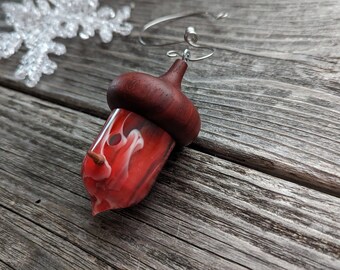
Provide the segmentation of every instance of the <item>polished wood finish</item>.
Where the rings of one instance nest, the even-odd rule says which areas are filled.
[[[107,99],[110,109],[123,108],[136,113],[151,121],[169,133],[175,140],[178,144],[184,146],[189,144],[197,137],[201,127],[200,117],[197,110],[190,100],[181,92],[181,82],[187,68],[187,64],[184,60],[177,59],[166,73],[159,77],[155,77],[148,74],[137,72],[126,73],[119,76],[112,82],[107,94]]]

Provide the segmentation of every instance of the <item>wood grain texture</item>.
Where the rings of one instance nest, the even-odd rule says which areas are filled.
[[[1,234],[0,241],[0,257],[2,261],[6,261],[6,265],[15,269],[30,269],[34,270],[43,269],[54,269],[58,270],[63,269],[108,269],[107,264],[95,257],[84,251],[60,237],[43,228],[43,224],[37,225],[34,219],[29,220],[21,216],[21,212],[15,212],[1,202],[0,212],[1,218],[0,230]]]
[[[290,180],[318,187],[334,194],[340,194],[340,99],[339,95],[340,83],[339,65],[340,49],[340,2],[336,0],[320,1],[308,0],[304,1],[286,0],[281,1],[253,0],[174,1],[153,1],[138,1],[131,20],[138,30],[146,22],[159,16],[186,10],[226,9],[229,13],[229,19],[216,23],[199,18],[191,18],[173,23],[151,33],[150,36],[166,40],[180,39],[186,25],[194,25],[201,36],[202,42],[217,48],[216,55],[208,60],[197,63],[191,63],[183,84],[184,91],[198,107],[202,120],[203,128],[194,148]],[[126,71],[140,71],[156,75],[162,74],[172,62],[165,55],[166,48],[144,48],[137,43],[137,31],[129,37],[117,37],[108,45],[102,45],[97,37],[87,42],[76,39],[64,41],[68,49],[67,55],[60,57],[51,56],[59,64],[59,69],[53,76],[45,77],[36,88],[30,89],[15,81],[12,75],[23,51],[10,59],[1,61],[0,72],[0,84],[8,86],[97,116],[106,117],[109,112],[106,102],[106,89],[113,78]],[[112,6],[119,6],[126,1],[100,1]],[[1,23],[1,29],[8,29]]]
[[[7,232],[17,239],[27,238],[22,245],[23,252],[29,253],[35,249],[26,250],[32,241],[37,245],[56,239],[51,247],[46,246],[42,260],[55,260],[48,253],[63,246],[71,247],[96,257],[95,263],[104,263],[113,268],[136,269],[337,269],[340,263],[340,199],[218,158],[188,148],[173,154],[158,180],[149,197],[138,206],[117,212],[111,211],[92,219],[90,204],[79,175],[79,169],[83,157],[102,124],[103,120],[29,96],[0,87],[0,140],[0,196],[1,222]],[[0,254],[0,259],[11,266],[10,255],[6,253],[13,244],[7,243]],[[64,252],[57,253],[63,258],[58,263],[72,262],[79,259]],[[10,229],[8,217],[18,226]],[[32,224],[27,234],[22,232],[28,224]],[[31,261],[31,266],[39,268],[38,262]],[[79,261],[84,269],[94,269]],[[41,232],[49,238],[40,239]],[[4,241],[4,235],[0,234],[0,241]],[[62,240],[69,242],[66,246]],[[13,264],[16,269],[21,268]]]
[[[0,269],[7,270],[12,270],[15,269],[8,264],[0,260]]]

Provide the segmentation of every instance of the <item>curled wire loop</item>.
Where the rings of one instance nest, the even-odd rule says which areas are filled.
[[[207,16],[217,20],[228,17],[228,14],[224,12],[220,12],[216,14],[206,11],[201,11],[199,12],[184,12],[166,16],[155,19],[144,25],[139,35],[139,41],[142,45],[147,46],[152,46],[156,47],[161,46],[168,46],[172,45],[185,43],[190,46],[181,52],[174,50],[170,50],[167,52],[167,56],[172,57],[176,57],[180,56],[183,60],[188,61],[199,61],[210,57],[214,54],[215,50],[214,48],[205,46],[198,44],[199,36],[196,32],[194,27],[190,26],[186,28],[184,35],[184,40],[180,41],[169,42],[157,43],[147,43],[143,38],[143,34],[149,29],[161,23],[175,21],[175,20],[193,16]],[[198,49],[209,50],[210,52],[202,56],[198,57],[193,57],[190,48],[191,47]]]

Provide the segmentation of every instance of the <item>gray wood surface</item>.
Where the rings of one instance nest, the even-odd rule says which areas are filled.
[[[4,262],[0,260],[0,269],[7,270],[12,270],[15,269],[11,267],[11,266]]]
[[[1,241],[0,254],[1,259],[7,262],[8,267],[13,267],[13,269],[54,269],[58,270],[63,269],[93,269],[97,268],[104,269],[108,265],[97,258],[77,247],[61,237],[48,231],[42,224],[37,224],[34,218],[29,220],[22,215],[21,211],[17,212],[13,211],[12,207],[5,206],[5,202],[1,202],[0,214],[1,218],[0,230],[1,234],[0,241]],[[1,179],[3,180],[4,174],[1,172]],[[9,176],[6,180],[13,180]],[[1,265],[0,269],[3,269]]]
[[[84,153],[103,124],[101,119],[36,98],[0,87],[0,199],[0,258],[10,267],[18,269],[49,269],[107,269],[107,266],[116,269],[324,269],[340,269],[340,199],[336,197],[283,180],[192,149],[185,149],[174,153],[161,174],[149,197],[138,206],[117,212],[111,211],[92,219],[90,212],[90,203],[79,176],[79,169]]]
[[[108,45],[101,45],[97,37],[88,42],[77,39],[62,41],[68,48],[67,56],[51,57],[58,62],[59,68],[55,75],[44,78],[36,88],[30,89],[15,81],[12,75],[22,53],[0,63],[0,84],[79,110],[105,118],[109,112],[105,95],[108,84],[118,74],[128,71],[141,71],[153,74],[160,74],[169,67],[171,61],[165,57],[166,48],[144,48],[137,43],[137,30],[146,22],[155,17],[184,10],[223,9],[229,11],[229,18],[218,23],[196,18],[188,19],[168,25],[149,35],[161,39],[181,39],[185,26],[194,25],[201,36],[202,42],[217,47],[216,55],[208,60],[191,64],[183,84],[184,91],[198,107],[203,121],[203,130],[192,148],[289,180],[317,188],[336,195],[340,195],[340,99],[339,95],[340,19],[340,4],[339,0],[321,1],[308,0],[304,1],[289,0],[279,1],[250,0],[210,1],[152,1],[138,1],[131,20],[137,29],[130,37],[117,37]],[[122,1],[102,1],[102,3],[117,6],[127,2]]]

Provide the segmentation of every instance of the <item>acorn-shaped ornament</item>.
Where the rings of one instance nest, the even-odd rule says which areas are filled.
[[[134,72],[123,74],[114,80],[108,90],[107,99],[112,112],[84,159],[82,169],[82,177],[86,188],[91,197],[93,215],[111,209],[127,208],[140,202],[149,192],[163,166],[176,143],[182,146],[190,144],[198,135],[201,124],[199,115],[194,105],[181,91],[181,82],[188,65],[184,60],[178,59],[164,75],[157,77],[142,73]]]

